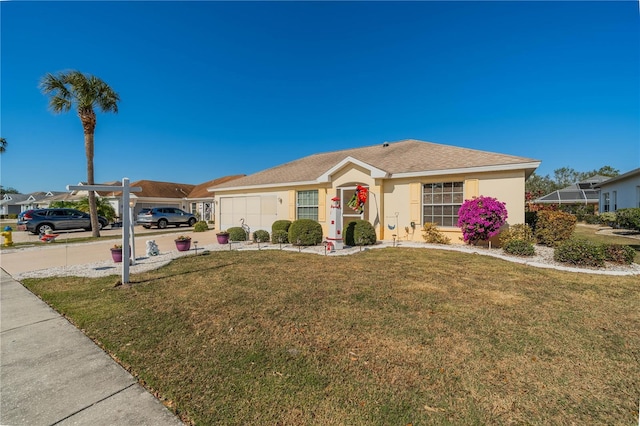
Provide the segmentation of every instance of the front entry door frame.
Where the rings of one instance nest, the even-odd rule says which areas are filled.
[[[340,220],[342,221],[341,225],[341,229],[345,230],[345,222],[354,219],[364,219],[367,212],[368,214],[368,202],[365,203],[365,207],[362,213],[359,214],[352,210],[347,204],[358,186],[354,185],[350,186],[339,187],[341,204],[342,210],[342,214]],[[360,185],[363,187],[369,189],[368,185]],[[345,196],[345,192],[348,192],[347,196]]]

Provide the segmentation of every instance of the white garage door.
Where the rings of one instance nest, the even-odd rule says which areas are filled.
[[[277,218],[277,197],[274,195],[267,195],[263,196],[225,197],[220,199],[220,229],[226,229],[241,226],[242,223],[241,219],[244,219],[244,223],[249,226],[251,232],[261,229],[271,232],[271,226]]]

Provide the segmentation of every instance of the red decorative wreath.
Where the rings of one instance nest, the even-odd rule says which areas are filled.
[[[355,193],[347,205],[357,212],[361,214],[364,210],[364,205],[367,200],[368,194],[368,190],[364,186],[358,185]]]

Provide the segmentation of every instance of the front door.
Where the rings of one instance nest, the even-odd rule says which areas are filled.
[[[340,196],[342,212],[342,225],[343,233],[346,228],[349,222],[358,219],[364,219],[366,220],[369,216],[369,201],[364,203],[364,209],[362,213],[359,213],[353,210],[348,204],[356,192],[356,186],[351,187],[346,187],[340,188],[341,195]],[[364,187],[368,189],[367,185]]]

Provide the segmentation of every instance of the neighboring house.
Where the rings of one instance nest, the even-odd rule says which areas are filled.
[[[318,220],[327,236],[332,198],[340,198],[342,229],[352,219],[365,219],[374,225],[378,239],[391,239],[393,235],[400,239],[422,241],[421,225],[432,221],[455,242],[460,242],[461,233],[457,225],[457,212],[464,200],[480,195],[494,197],[506,204],[509,224],[524,223],[524,204],[525,180],[541,164],[538,160],[413,140],[395,142],[313,155],[209,188],[215,194],[217,230],[240,226],[242,218],[252,231],[263,229],[270,232],[273,222],[280,219],[295,220],[301,218]],[[359,185],[369,190],[363,213],[357,213],[347,205]]]
[[[638,168],[600,183],[597,187],[600,191],[600,205],[599,212],[614,212],[620,209],[627,208],[640,208],[640,168]]]
[[[190,213],[195,214],[200,220],[209,221],[214,221],[215,207],[212,193],[208,191],[208,188],[217,185],[246,176],[243,174],[241,175],[232,175],[216,179],[196,185],[186,198],[190,209]]]
[[[22,201],[17,203],[20,207],[21,211],[27,211],[25,210],[44,208],[48,208],[51,202],[56,200],[56,197],[60,196],[65,194],[65,192],[55,191],[48,191],[46,192],[36,192],[30,193],[26,199]]]
[[[29,195],[27,194],[10,194],[8,193],[3,195],[2,199],[0,202],[0,213],[4,218],[8,215],[17,215],[22,211],[19,203],[24,201],[28,199]]]
[[[537,199],[533,200],[533,204],[573,205],[579,205],[590,206],[594,213],[598,211],[598,206],[600,198],[600,191],[597,186],[611,178],[599,175],[594,176],[564,188],[543,196]]]
[[[145,180],[141,180],[130,183],[130,187],[140,187],[142,192],[130,192],[130,200],[134,209],[133,213],[135,218],[143,208],[151,208],[161,206],[175,207],[187,211],[188,205],[186,198],[191,191],[195,188],[195,185],[191,184]],[[121,204],[122,198],[122,192],[110,192],[106,193],[100,193],[100,196],[106,197],[113,206],[118,216],[122,218],[123,208]],[[122,182],[115,182],[114,185],[121,186]]]

